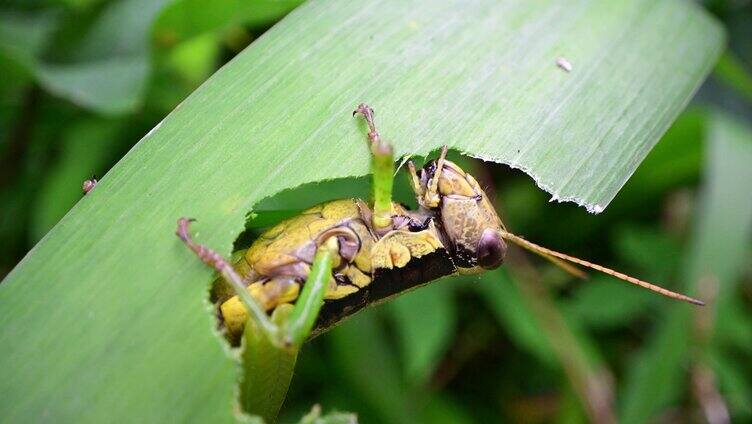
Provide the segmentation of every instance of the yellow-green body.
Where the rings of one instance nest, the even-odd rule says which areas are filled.
[[[325,240],[331,237],[337,237],[339,244],[339,254],[333,265],[332,274],[324,296],[325,301],[340,299],[355,293],[372,283],[375,269],[403,268],[410,260],[419,258],[444,247],[438,232],[432,222],[420,231],[410,231],[407,223],[415,220],[414,213],[408,211],[398,204],[392,205],[396,217],[401,218],[402,225],[379,236],[368,224],[372,213],[367,204],[358,199],[341,199],[320,204],[306,210],[299,215],[286,220],[265,231],[242,255],[233,266],[247,282],[247,290],[264,309],[271,310],[282,304],[295,302],[300,293],[301,287],[308,275],[317,248]],[[247,310],[236,295],[228,299],[220,299],[220,312],[227,330],[231,338],[240,333],[247,319]]]

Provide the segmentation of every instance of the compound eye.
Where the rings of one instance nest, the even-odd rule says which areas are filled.
[[[421,183],[427,184],[430,179],[435,175],[437,169],[437,165],[436,160],[431,160],[425,164],[421,170]]]
[[[507,247],[505,241],[503,240],[498,232],[491,229],[485,229],[477,246],[477,261],[478,265],[485,269],[494,269],[498,267],[502,264],[505,257]]]

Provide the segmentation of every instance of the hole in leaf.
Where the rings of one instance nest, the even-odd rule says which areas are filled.
[[[254,325],[249,322],[232,320],[229,315],[223,318],[223,304],[228,301],[235,302],[235,291],[218,275],[211,284],[210,296],[218,321],[218,327],[232,347],[237,348],[243,343],[252,343],[253,349],[241,349],[243,374],[239,383],[238,402],[243,411],[272,418],[278,411],[265,409],[282,403],[298,352],[267,349],[257,338],[258,334],[250,330],[243,333],[237,325]],[[245,229],[235,241],[231,262],[242,278],[249,276],[252,271],[246,259],[247,251],[264,232],[282,222],[300,215],[304,211],[317,205],[335,200],[359,198],[369,203],[371,196],[371,176],[356,178],[344,178],[309,184],[283,191],[259,202],[248,215]],[[418,272],[419,278],[412,277],[408,274],[402,275],[396,279],[392,276],[380,281],[396,293],[435,278],[430,275],[447,275],[446,268],[452,266],[445,250],[436,251],[432,260],[443,264],[429,272]],[[405,171],[401,168],[397,173],[393,190],[393,200],[411,210],[417,209],[417,201]],[[364,304],[342,308],[337,304],[330,304],[333,310],[346,312],[335,312],[333,322],[361,308]],[[466,165],[468,159],[450,157],[454,161]],[[393,270],[394,275],[401,274],[412,266]],[[427,264],[411,262],[413,268],[422,268]],[[360,301],[370,303],[371,298],[366,293]],[[383,294],[381,289],[374,298],[381,299]],[[260,398],[274,398],[274,401],[265,401]],[[402,280],[415,283],[405,285]],[[259,396],[259,389],[263,392],[263,396]],[[285,309],[278,306],[275,310]]]
[[[370,198],[370,176],[365,177],[337,179],[303,185],[293,189],[286,190],[260,201],[247,217],[246,228],[238,237],[234,244],[231,262],[242,275],[246,275],[247,262],[243,260],[246,251],[264,231],[285,220],[297,216],[303,211],[319,204],[338,199],[357,198],[366,200]],[[234,291],[218,274],[211,283],[210,302],[214,305],[219,327],[232,347],[237,347],[241,344],[239,334],[232,335],[225,327],[219,308],[221,304],[234,296]],[[395,201],[403,204],[412,209],[416,207],[414,196],[405,176],[399,177],[400,171],[395,182],[394,193]]]
[[[316,205],[336,199],[351,198],[370,199],[370,177],[339,179],[305,185],[285,191],[261,201],[248,216],[245,230],[239,235],[234,244],[231,262],[241,276],[246,276],[249,268],[244,256],[246,251],[265,230],[287,219],[297,216],[303,211]],[[265,348],[268,344],[255,340],[253,344],[254,348],[241,350],[242,373],[238,386],[237,404],[242,413],[261,416],[269,420],[274,419],[285,397],[295,364],[297,353]],[[221,276],[217,275],[211,284],[210,297],[217,319],[219,329],[233,348],[240,348],[244,332],[229,331],[220,311],[220,305],[235,296],[235,292]],[[395,200],[416,207],[409,184],[400,182],[395,185],[394,196]],[[251,337],[247,331],[245,337]]]
[[[307,184],[291,189],[285,190],[275,195],[261,200],[247,216],[246,229],[235,239],[231,262],[243,277],[247,276],[250,268],[244,258],[247,250],[263,232],[285,220],[295,217],[307,209],[326,202],[339,199],[358,198],[368,202],[371,197],[371,176],[342,178]],[[232,347],[240,346],[242,334],[238,331],[229,331],[220,311],[220,305],[235,296],[235,291],[217,274],[211,284],[210,297],[218,322],[218,327]],[[417,209],[417,203],[404,166],[397,170],[393,191],[393,200],[411,210]],[[451,151],[447,158],[469,169],[473,160]],[[439,155],[437,151],[427,156],[432,159]],[[419,167],[421,163],[420,158],[413,158]]]

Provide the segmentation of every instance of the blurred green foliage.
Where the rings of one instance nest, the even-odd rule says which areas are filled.
[[[363,422],[535,422],[605,420],[640,422],[650,419],[723,421],[724,411],[738,421],[752,420],[752,251],[750,241],[752,218],[752,127],[752,37],[749,31],[752,9],[749,2],[715,0],[705,5],[728,26],[730,48],[690,109],[682,115],[604,213],[595,217],[572,205],[552,203],[524,174],[494,165],[468,161],[468,166],[495,192],[500,212],[512,230],[556,249],[570,252],[710,300],[708,307],[696,310],[599,275],[578,282],[536,259],[513,253],[508,267],[479,277],[446,279],[355,317],[304,349],[283,418],[291,422],[309,411],[312,404],[356,412]],[[128,149],[214,71],[300,2],[219,0],[214,2],[134,0],[38,0],[30,2],[4,2],[0,8],[0,93],[0,279],[80,198],[82,180],[105,173]],[[367,193],[367,180],[348,180],[304,187],[267,200],[257,212],[270,222],[323,199]]]

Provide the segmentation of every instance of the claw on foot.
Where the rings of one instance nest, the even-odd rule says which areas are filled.
[[[370,141],[372,145],[381,145],[380,140],[380,136],[375,126],[374,117],[374,112],[372,108],[366,104],[362,102],[356,109],[353,113],[353,116],[360,114],[364,117],[368,126],[369,130],[368,136]]]
[[[198,256],[201,261],[217,270],[217,271],[222,272],[224,268],[229,267],[225,260],[216,252],[200,244],[195,243],[191,237],[189,231],[190,223],[195,221],[195,219],[182,217],[178,221],[178,226],[176,231],[176,235]]]
[[[191,222],[195,222],[195,219],[182,217],[177,221],[178,226],[176,231],[176,235],[187,244],[193,244],[192,240],[189,233],[189,226]]]
[[[368,121],[372,123],[373,121],[374,112],[372,108],[368,105],[364,103],[361,103],[353,112],[353,116],[354,116],[359,113],[363,115],[366,119]]]

